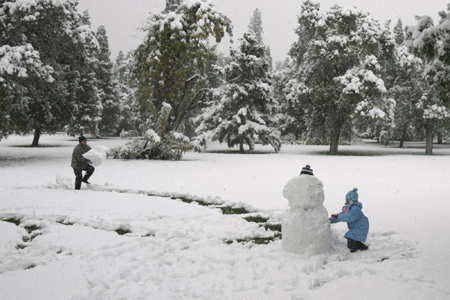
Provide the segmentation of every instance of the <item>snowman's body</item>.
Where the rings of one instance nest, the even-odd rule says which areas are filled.
[[[300,254],[313,255],[324,253],[328,251],[330,247],[330,224],[327,211],[323,205],[324,199],[324,194],[322,182],[314,176],[306,175],[300,175],[290,180],[283,189],[283,196],[288,199],[290,208],[285,213],[282,224],[282,245],[284,250]]]

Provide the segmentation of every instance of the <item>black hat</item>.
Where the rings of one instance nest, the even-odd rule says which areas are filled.
[[[78,138],[79,142],[80,143],[85,140],[87,140],[86,137],[82,136],[81,136]]]
[[[313,171],[310,167],[310,165],[306,165],[306,166],[302,168],[300,175],[304,174],[307,175],[313,175]]]

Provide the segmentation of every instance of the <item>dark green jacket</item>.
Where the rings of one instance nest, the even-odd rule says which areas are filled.
[[[86,170],[88,166],[90,163],[90,161],[82,156],[82,155],[87,152],[92,148],[88,145],[84,145],[80,143],[75,147],[73,151],[71,165],[73,169],[80,170]]]

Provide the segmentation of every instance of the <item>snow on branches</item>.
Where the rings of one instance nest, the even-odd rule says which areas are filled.
[[[449,91],[450,79],[450,4],[447,13],[443,12],[440,13],[441,19],[438,25],[434,25],[432,18],[428,16],[423,16],[417,19],[417,25],[408,27],[407,30],[407,46],[418,56],[423,60],[423,76],[429,86],[429,90],[420,100],[416,106],[419,109],[423,110],[423,118],[427,121],[431,122],[433,120],[437,121],[450,118],[449,108],[450,106],[450,89]],[[432,128],[432,126],[427,127]]]
[[[13,46],[5,45],[0,47],[0,83],[7,81],[4,77],[8,75],[11,76],[28,77],[31,72],[38,76],[43,77],[49,82],[53,82],[54,80],[50,74],[54,71],[52,67],[43,64],[40,58],[39,52],[34,50],[31,44],[27,44],[22,46]]]
[[[368,92],[371,88],[375,88],[375,90],[381,93],[385,93],[386,89],[384,85],[384,81],[371,70],[373,69],[379,71],[381,68],[378,63],[377,59],[374,55],[370,55],[366,57],[365,61],[362,66],[355,67],[348,70],[344,76],[336,77],[335,80],[344,86],[342,92],[345,94],[349,94],[354,93],[363,95]]]
[[[191,47],[198,47],[203,48],[209,45],[208,37],[213,35],[218,43],[221,40],[226,32],[231,33],[231,22],[227,17],[216,10],[209,0],[190,0],[184,2],[174,11],[166,13],[159,13],[151,15],[147,22],[146,27],[150,33],[158,31],[161,34],[151,34],[147,36],[146,42],[152,44],[151,52],[148,57],[155,62],[160,62],[163,54],[160,50],[163,46],[164,40],[161,35],[164,32],[170,36],[170,40],[179,44],[179,47],[188,49]]]
[[[407,68],[421,65],[422,64],[422,60],[416,56],[411,53],[406,46],[399,46],[394,50],[396,50],[394,54],[395,55],[395,59],[394,61],[399,67],[403,68]]]

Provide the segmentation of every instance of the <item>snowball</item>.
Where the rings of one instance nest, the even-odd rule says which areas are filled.
[[[89,159],[92,163],[93,166],[99,166],[106,158],[107,151],[109,150],[107,147],[103,146],[94,146],[93,148],[83,155],[84,158]]]

